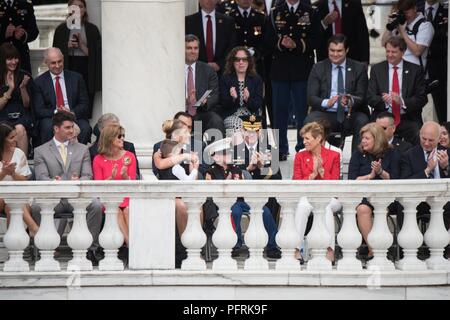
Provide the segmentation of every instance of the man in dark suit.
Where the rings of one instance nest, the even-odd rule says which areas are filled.
[[[317,63],[313,67],[309,76],[308,83],[308,103],[312,107],[312,111],[305,120],[305,124],[309,122],[325,119],[330,123],[330,128],[332,132],[341,132],[342,136],[353,134],[352,150],[356,150],[360,139],[359,134],[360,130],[369,120],[368,116],[369,112],[366,100],[367,85],[368,81],[366,68],[363,64],[357,61],[347,58],[348,48],[347,38],[343,34],[332,35],[328,42],[328,58]]]
[[[373,119],[379,112],[388,111],[393,113],[396,127],[396,131],[398,135],[414,145],[419,144],[418,133],[422,123],[422,110],[428,100],[425,91],[424,75],[420,66],[403,60],[403,55],[406,49],[406,42],[400,37],[392,36],[386,40],[385,48],[387,60],[374,65],[371,69],[368,91],[368,100],[369,104],[373,109]]]
[[[34,158],[34,164],[36,180],[48,181],[81,180],[92,180],[93,175],[89,153],[87,146],[68,139],[73,135],[75,117],[72,113],[61,110],[57,112],[52,119],[54,134],[53,138],[49,141],[35,149]],[[101,257],[98,240],[101,227],[102,217],[102,205],[99,199],[95,198],[87,208],[87,226],[93,237],[93,242],[87,254],[88,259],[92,261],[93,265],[98,265],[98,261]],[[54,209],[56,214],[72,213],[74,209],[67,199],[62,199]],[[39,226],[41,220],[40,207],[34,203],[31,208],[33,218]],[[58,228],[58,232],[61,237],[68,219],[62,218]]]
[[[222,119],[216,111],[218,111],[219,94],[218,81],[218,76],[211,66],[199,60],[199,40],[197,36],[189,34],[185,36],[185,65],[186,111],[193,117],[193,121],[200,121],[202,125],[202,131],[194,133],[203,135],[204,132],[210,129],[218,130],[222,136],[217,139],[221,139],[225,134],[225,127]],[[203,100],[200,106],[196,107],[195,105],[202,97],[207,90],[212,90],[207,99]],[[202,141],[202,136],[198,138]]]
[[[320,22],[317,15],[312,7],[298,0],[288,0],[283,4],[273,9],[266,21],[264,37],[265,44],[272,52],[272,62],[270,76],[272,83],[273,105],[274,121],[271,127],[279,130],[279,141],[280,161],[286,161],[289,150],[287,132],[289,113],[289,106],[292,100],[297,128],[297,139],[296,150],[301,149],[303,142],[298,133],[307,115],[306,91],[307,85],[307,79],[314,62],[314,49],[316,49],[320,31]]]
[[[21,59],[21,65],[23,69],[31,73],[30,52],[28,45],[28,43],[33,41],[38,37],[39,31],[37,25],[32,2],[28,0],[0,0],[0,43],[8,42],[14,45],[20,53]]]
[[[423,14],[428,21],[432,23],[434,30],[434,34],[433,39],[429,48],[427,60],[427,66],[428,76],[430,80],[439,80],[439,85],[436,89],[432,91],[432,95],[435,108],[440,123],[447,121],[447,67],[448,45],[448,5],[445,6],[437,0],[427,0],[426,2],[418,4],[418,8]]]
[[[86,144],[90,141],[92,130],[86,117],[86,113],[88,109],[89,101],[86,86],[81,74],[64,69],[64,57],[58,48],[48,48],[44,54],[44,60],[50,70],[35,79],[34,93],[33,97],[34,109],[36,117],[39,122],[40,138],[40,144],[44,143],[48,141],[52,138],[52,116],[59,110],[65,110],[73,113],[76,117],[76,122],[80,128],[81,132],[78,139],[81,143]]]
[[[382,112],[377,115],[375,122],[381,126],[384,130],[387,138],[390,145],[392,145],[394,149],[397,149],[400,153],[402,155],[408,151],[412,146],[409,142],[403,140],[397,136],[395,136],[395,130],[396,128],[394,122],[394,117],[392,113],[386,112]]]
[[[98,153],[98,146],[100,135],[103,129],[107,126],[111,124],[120,124],[120,120],[115,114],[111,113],[104,114],[98,119],[97,124],[94,128],[94,134],[97,138],[94,144],[89,147],[89,150],[92,163],[95,157]],[[136,161],[136,173],[137,179],[140,179],[140,172],[138,160],[136,153],[135,148],[133,143],[128,141],[124,141],[124,150],[128,151],[134,154]]]
[[[323,30],[320,48],[318,51],[318,61],[325,59],[327,56],[327,41],[332,35],[340,33],[344,34],[348,40],[348,57],[368,65],[370,56],[369,51],[369,34],[365,17],[360,0],[320,0],[317,5],[317,9],[319,14]]]
[[[236,44],[235,28],[233,19],[223,14],[216,12],[215,7],[218,0],[199,0],[199,4],[201,8],[199,12],[185,17],[185,34],[195,34],[200,40],[199,60],[208,63],[218,74],[222,74],[225,64],[225,59],[227,54]]]

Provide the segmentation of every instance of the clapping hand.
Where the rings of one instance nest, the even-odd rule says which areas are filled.
[[[338,99],[339,97],[339,95],[334,95],[336,96],[332,96],[329,100],[328,98],[327,106],[328,108],[332,108]]]
[[[20,25],[16,27],[14,31],[14,37],[18,40],[19,40],[24,36],[26,32],[25,33],[25,29],[23,29],[21,25]]]
[[[129,178],[127,170],[127,166],[123,165],[125,166],[122,166],[120,173],[123,180],[129,180]]]
[[[333,10],[332,12],[328,13],[322,21],[325,23],[323,24],[329,25],[335,22],[339,15],[338,15],[337,11]]]
[[[245,87],[243,91],[243,97],[244,101],[246,101],[247,102],[250,96],[250,95],[249,91],[247,87]]]
[[[374,176],[371,178],[374,178],[376,174],[377,175],[381,174],[382,170],[381,159],[377,160],[379,161],[372,161],[371,164],[372,171],[371,174],[374,173]]]
[[[290,49],[295,49],[296,47],[296,43],[289,36],[285,35],[282,39],[281,44],[282,45],[287,48]]]
[[[20,90],[21,89],[25,88],[30,80],[30,76],[26,75],[24,75],[24,77],[22,81],[19,86]]]
[[[14,32],[16,28],[13,24],[9,24],[6,29],[5,36],[5,38],[8,38],[13,36],[14,34]]]
[[[387,93],[382,93],[382,96],[383,102],[390,105],[391,103],[391,96]]]
[[[399,94],[395,92],[391,92],[391,96],[390,94],[392,101],[393,101],[399,104],[400,106],[402,103],[401,98]]]
[[[13,176],[15,172],[16,168],[16,164],[17,163],[13,162],[2,161],[3,165],[2,170],[3,173],[10,176]]]
[[[117,173],[118,168],[117,163],[114,163],[112,170],[111,175],[107,180],[114,180]]]
[[[443,169],[447,168],[449,164],[449,158],[446,150],[437,150],[437,159],[440,167]]]
[[[7,73],[6,79],[6,83],[8,86],[10,91],[13,91],[15,87],[14,74],[13,72],[9,71]]]
[[[237,92],[235,87],[231,87],[230,90],[230,95],[233,99],[237,99],[238,97]]]
[[[436,156],[436,150],[434,150],[429,154],[427,162],[427,166],[425,170],[426,173],[428,174],[433,171],[438,163],[438,160]]]

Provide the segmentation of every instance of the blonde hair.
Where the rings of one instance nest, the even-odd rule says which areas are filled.
[[[186,128],[186,126],[181,120],[175,119],[176,120],[171,119],[163,122],[162,127],[162,129],[166,136],[164,137],[167,139],[172,139],[172,135],[175,133],[179,133],[180,130]]]
[[[103,155],[110,156],[112,155],[112,148],[114,139],[118,137],[120,134],[124,134],[125,131],[123,127],[117,124],[111,124],[107,126],[101,131],[101,133],[99,139],[98,153]]]
[[[383,128],[379,124],[373,123],[369,123],[360,129],[360,135],[361,139],[364,133],[370,133],[374,139],[374,143],[373,150],[369,153],[378,158],[382,157],[387,150],[391,148],[388,141]],[[361,142],[358,147],[361,152],[366,152],[362,149]]]
[[[300,135],[303,137],[306,133],[310,132],[313,137],[316,138],[320,135],[321,137],[321,141],[322,143],[325,137],[324,127],[320,124],[319,123],[314,121],[306,124],[302,127],[300,131]]]

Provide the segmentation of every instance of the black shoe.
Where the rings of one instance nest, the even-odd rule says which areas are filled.
[[[91,261],[93,266],[98,266],[99,264],[99,259],[98,259],[94,250],[88,250],[86,255],[87,259]]]
[[[124,246],[123,246],[119,248],[118,254],[118,258],[124,262],[127,266],[128,262],[129,252],[128,247]]]
[[[279,154],[279,161],[287,161],[287,159],[288,155],[286,154]]]
[[[238,257],[241,253],[241,248],[233,248],[232,251],[231,256],[234,257]]]
[[[280,250],[276,248],[271,248],[273,249],[268,249],[266,250],[266,254],[267,258],[274,259],[280,259],[281,257],[281,252]]]

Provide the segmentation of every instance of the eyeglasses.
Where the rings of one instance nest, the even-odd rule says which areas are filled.
[[[249,58],[247,57],[234,57],[233,60],[235,62],[242,62],[240,61],[244,62],[248,62]]]
[[[125,139],[125,134],[120,134],[116,137],[119,139],[123,139],[121,138]]]

